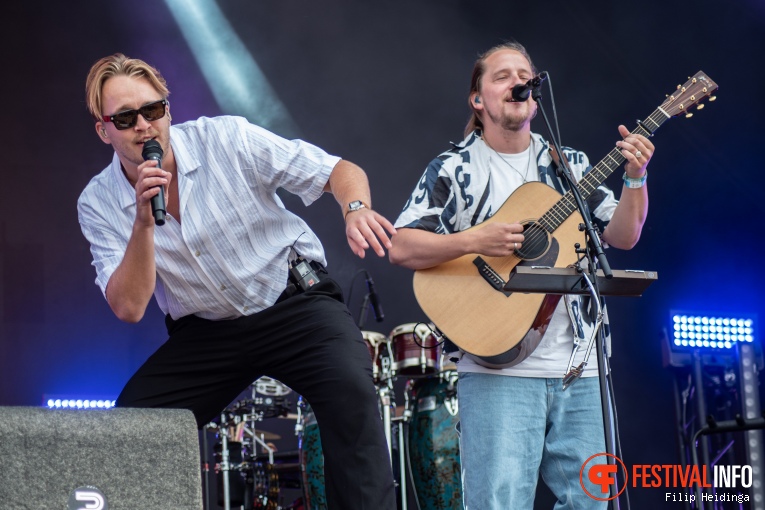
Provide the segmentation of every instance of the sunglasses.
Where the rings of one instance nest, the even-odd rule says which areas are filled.
[[[102,118],[104,122],[112,122],[118,131],[130,128],[136,124],[138,115],[143,116],[146,121],[150,122],[160,119],[165,116],[166,112],[167,100],[163,99],[158,101],[147,104],[137,109],[126,110],[110,116],[104,115]]]

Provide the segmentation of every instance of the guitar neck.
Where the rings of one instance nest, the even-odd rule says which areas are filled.
[[[584,201],[618,168],[623,164],[626,159],[619,148],[615,147],[610,153],[592,168],[577,185],[579,191]],[[556,204],[537,221],[550,233],[554,232],[577,208],[576,200],[569,189]],[[638,123],[638,127],[631,134],[639,134],[647,137],[652,135],[670,116],[659,107],[647,119]]]

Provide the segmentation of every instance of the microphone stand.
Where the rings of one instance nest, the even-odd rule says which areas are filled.
[[[578,187],[574,181],[569,166],[568,161],[563,155],[559,142],[555,137],[550,123],[541,101],[541,85],[532,89],[532,97],[537,104],[547,128],[549,136],[560,162],[557,166],[557,172],[559,177],[563,178],[568,182],[572,195],[576,202],[578,208],[583,219],[587,242],[588,247],[595,253],[598,263],[606,278],[612,278],[613,274],[604,252],[600,238],[592,222]]]
[[[593,285],[593,299],[597,299],[599,305],[603,301],[598,287],[596,273],[597,267],[593,262],[594,257],[603,271],[605,277],[609,279],[613,277],[613,273],[607,260],[598,234],[593,224],[576,182],[573,179],[567,158],[563,155],[559,142],[556,138],[542,102],[541,81],[540,84],[532,88],[532,98],[536,103],[545,123],[548,134],[558,157],[557,174],[567,182],[583,220],[580,230],[585,232],[586,241],[584,252],[590,263]],[[596,346],[598,365],[598,373],[604,429],[604,437],[608,464],[615,465],[615,450],[613,430],[612,415],[610,411],[604,338],[603,328],[599,328],[596,338]],[[619,510],[618,492],[618,479],[614,476],[614,484],[610,486],[610,501],[612,510]],[[593,305],[592,310],[599,308]],[[598,318],[592,317],[593,321]]]

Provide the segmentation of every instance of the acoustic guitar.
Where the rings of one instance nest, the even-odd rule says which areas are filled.
[[[464,351],[477,356],[500,358],[525,339],[539,339],[546,329],[561,295],[512,293],[504,290],[504,283],[515,266],[522,265],[568,267],[577,261],[574,243],[584,244],[584,237],[578,228],[582,220],[571,191],[562,195],[545,183],[529,182],[517,188],[491,218],[471,228],[480,229],[493,222],[511,223],[518,222],[524,226],[525,240],[520,249],[506,258],[469,254],[433,267],[415,271],[413,283],[415,295],[420,307],[441,332]],[[667,119],[681,115],[692,116],[691,107],[703,108],[702,100],[710,96],[710,102],[717,98],[711,95],[719,86],[700,71],[672,94],[649,116],[639,123],[633,134],[651,136]],[[610,175],[624,163],[625,159],[619,148],[614,148],[580,180],[577,186],[584,200]]]

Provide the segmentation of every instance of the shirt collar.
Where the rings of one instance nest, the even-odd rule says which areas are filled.
[[[195,171],[202,165],[198,154],[193,145],[189,144],[185,133],[181,130],[171,125],[170,132],[170,142],[175,159],[178,174],[186,176]],[[111,176],[117,184],[119,205],[123,209],[127,208],[136,204],[135,190],[130,183],[122,170],[121,161],[115,151],[110,168]]]
[[[118,198],[120,207],[123,209],[127,208],[136,204],[135,190],[128,180],[123,171],[120,159],[115,151],[110,168],[110,173],[113,180],[116,184],[115,188],[118,190]]]
[[[189,140],[184,130],[171,125],[170,132],[170,144],[172,148],[176,164],[178,174],[186,176],[201,167],[201,161],[196,147]]]

